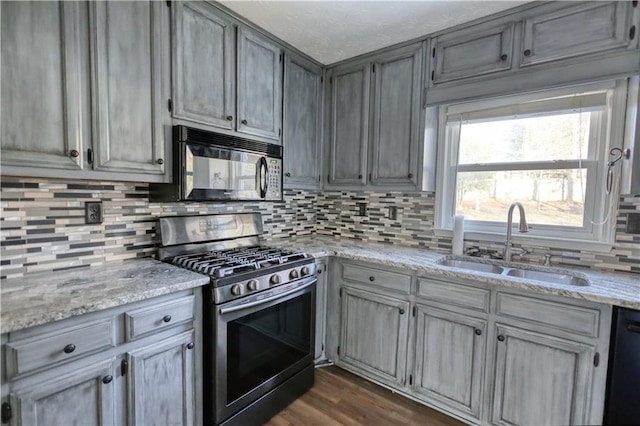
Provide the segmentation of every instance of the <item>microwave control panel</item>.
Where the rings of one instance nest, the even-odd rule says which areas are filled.
[[[267,185],[268,183],[266,198],[269,199],[281,199],[282,183],[282,160],[273,158],[267,158]]]

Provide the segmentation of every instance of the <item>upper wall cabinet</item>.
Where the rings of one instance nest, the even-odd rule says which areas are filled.
[[[285,65],[283,133],[284,157],[284,184],[289,187],[302,188],[317,188],[321,181],[320,171],[321,145],[322,69],[302,58],[291,54],[285,54]]]
[[[173,21],[174,32],[173,43],[173,94],[174,102],[173,117],[207,126],[226,132],[240,133],[279,142],[281,138],[282,108],[282,53],[279,47],[246,28],[239,28],[232,19],[207,2],[174,2]]]
[[[83,102],[87,101],[85,69],[82,64],[80,9],[85,6],[78,2],[22,2],[12,1],[0,3],[1,27],[0,45],[1,115],[0,141],[2,152],[2,166],[24,167],[25,169],[46,167],[56,169],[81,170],[83,166],[82,146],[88,135],[84,133],[88,130],[88,119],[81,112]]]
[[[343,187],[347,186],[360,187],[364,186],[400,189],[415,189],[419,178],[418,162],[420,149],[421,127],[422,64],[424,52],[422,43],[409,46],[353,63],[339,66],[329,71],[330,78],[329,103],[330,119],[328,141],[328,186]]]
[[[93,81],[92,88],[95,152],[95,169],[117,172],[134,172],[163,174],[165,166],[163,123],[166,110],[162,96],[163,51],[162,37],[168,30],[168,19],[167,8],[164,3],[148,1],[144,2],[90,2]]]
[[[513,35],[513,23],[499,24],[489,23],[484,25],[451,32],[437,37],[432,41],[432,72],[431,79],[435,84],[447,81],[481,75],[510,69],[512,61]]]

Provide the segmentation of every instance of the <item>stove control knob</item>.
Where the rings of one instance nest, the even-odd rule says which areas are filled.
[[[309,267],[305,266],[301,268],[301,274],[302,276],[306,276],[310,274],[310,272]]]
[[[270,277],[270,281],[271,285],[275,285],[280,283],[280,277],[276,274],[277,275],[273,275]]]
[[[291,279],[295,279],[299,278],[299,274],[297,270],[294,269],[290,271],[289,278]]]
[[[231,287],[231,294],[235,296],[238,296],[242,294],[242,290],[243,290],[242,286],[238,284],[236,284]]]
[[[258,281],[256,280],[250,280],[247,284],[247,289],[250,291],[256,291],[258,288]]]

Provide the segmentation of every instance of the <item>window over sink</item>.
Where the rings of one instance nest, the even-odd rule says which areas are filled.
[[[498,241],[504,239],[508,207],[517,200],[525,206],[530,233],[513,235],[517,238],[526,238],[526,244],[544,244],[548,246],[566,247],[587,242],[610,245],[614,237],[615,216],[621,172],[620,163],[612,167],[611,189],[606,184],[611,148],[622,147],[627,97],[627,80],[605,82],[439,107],[438,170],[436,200],[436,228],[440,231],[451,230],[454,214],[464,215],[466,234],[472,238]]]

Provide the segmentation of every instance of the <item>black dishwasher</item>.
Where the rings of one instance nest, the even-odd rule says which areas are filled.
[[[613,316],[611,341],[604,422],[605,425],[640,425],[640,311],[615,307]]]

